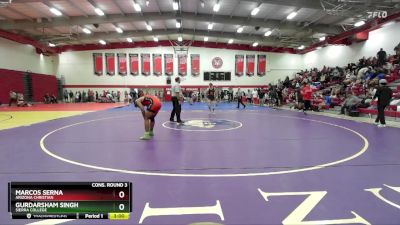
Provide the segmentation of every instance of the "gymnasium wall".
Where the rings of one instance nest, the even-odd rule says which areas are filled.
[[[255,86],[264,85],[291,74],[303,68],[302,55],[242,51],[238,50],[219,49],[190,47],[188,54],[200,54],[200,76],[195,77],[191,75],[190,58],[188,56],[188,74],[182,84],[190,86],[199,85],[208,85],[209,81],[203,81],[203,71],[231,71],[231,81],[214,81],[215,84],[221,86]],[[102,53],[158,53],[162,54],[167,53],[174,53],[173,47],[158,47],[154,48],[143,48],[119,49],[92,51],[85,51],[65,52],[59,55],[59,61],[57,75],[64,78],[66,85],[127,85],[156,85],[154,86],[166,85],[166,76],[164,75],[158,77],[154,75],[146,76],[141,75],[139,70],[140,75],[136,76],[129,75],[125,76],[116,75],[112,76],[107,75],[97,76],[94,73],[93,57],[92,54],[97,52]],[[267,55],[267,74],[262,77],[256,76],[249,77],[245,75],[240,77],[234,76],[235,64],[235,54],[263,54]],[[220,57],[223,61],[223,66],[219,69],[214,69],[211,62],[214,57]],[[177,76],[178,64],[176,56],[174,59],[174,75],[172,79]],[[164,58],[163,60],[163,68],[164,66]],[[104,72],[105,70],[105,62],[104,64]]]
[[[346,65],[350,62],[356,63],[361,58],[365,56],[366,57],[376,56],[376,53],[382,48],[389,54],[394,54],[394,48],[400,41],[400,22],[396,22],[382,27],[382,28],[370,32],[368,40],[360,43],[356,43],[349,46],[342,46],[340,45],[324,47],[325,48],[308,53],[303,56],[304,60],[304,65],[308,68],[316,67],[317,68],[322,68],[324,65],[329,66],[342,66]]]
[[[56,70],[54,61],[55,61],[57,57],[49,57],[42,55],[37,54],[34,46],[22,44],[5,39],[0,38],[0,69],[4,69],[20,71],[30,71],[34,73],[45,74],[55,74]]]
[[[35,48],[29,45],[26,45],[11,41],[6,39],[0,38],[0,103],[8,103],[9,99],[9,91],[13,90],[20,93],[26,93],[27,87],[25,87],[24,75],[27,70],[32,78],[32,88],[31,92],[34,102],[42,101],[44,93],[51,93],[57,96],[57,79],[55,75],[55,63],[58,59],[58,57],[49,57],[37,54]]]

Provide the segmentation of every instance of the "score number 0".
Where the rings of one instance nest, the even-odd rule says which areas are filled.
[[[123,199],[125,196],[125,195],[124,191],[120,191],[118,195],[119,197],[119,198]],[[125,205],[123,204],[119,204],[119,210],[123,211],[125,207]]]

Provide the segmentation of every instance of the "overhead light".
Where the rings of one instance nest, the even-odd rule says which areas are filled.
[[[204,37],[204,41],[207,42],[208,41],[208,37]]]
[[[306,46],[302,45],[297,48],[300,50],[301,50],[305,48],[305,47]]]
[[[99,40],[99,43],[103,45],[106,45],[106,42],[103,40]]]
[[[204,0],[201,0],[200,3],[202,8],[206,7],[205,6]]]
[[[241,33],[242,32],[244,28],[243,27],[239,27],[237,30],[237,33]]]
[[[320,37],[319,40],[321,41],[325,41],[326,37],[324,36],[322,37]]]
[[[287,17],[288,20],[290,20],[294,18],[297,14],[296,10],[295,12],[290,13]]]
[[[100,16],[104,16],[105,14],[100,8],[96,8],[94,9],[96,13],[97,14]]]
[[[140,12],[141,10],[141,6],[137,3],[134,1],[133,4],[135,11]]]
[[[254,47],[258,46],[258,42],[255,42],[251,45]]]
[[[264,35],[265,37],[266,35],[266,37],[271,35],[272,33],[272,31],[267,31]]]
[[[208,26],[208,30],[212,30],[213,28],[213,23],[209,23]]]
[[[220,9],[220,4],[218,0],[217,3],[213,6],[213,10],[214,12],[218,12]]]
[[[61,16],[62,15],[61,11],[60,11],[57,9],[52,7],[51,9],[50,7],[50,11],[57,16]]]
[[[146,23],[146,28],[148,31],[152,31],[152,29],[151,25],[147,24]]]
[[[134,41],[130,38],[127,38],[127,41],[131,43],[132,42]]]
[[[181,22],[177,20],[176,23],[176,28],[181,28]]]
[[[93,32],[87,28],[83,28],[82,31],[87,34],[91,34]]]
[[[259,7],[254,8],[251,12],[251,15],[254,16],[257,14],[258,14],[259,10],[260,10]]]
[[[354,24],[355,27],[359,27],[365,24],[365,21],[359,21]]]
[[[229,39],[228,43],[231,44],[235,41],[233,39]]]
[[[146,0],[146,6],[149,6],[150,2],[149,0]]]
[[[177,1],[174,0],[173,3],[173,10],[177,11],[179,9],[179,5]]]
[[[115,30],[119,33],[123,33],[123,31],[120,27],[116,27]]]
[[[50,46],[48,47],[55,47],[55,44],[51,43],[47,44]]]
[[[183,39],[180,35],[178,38],[179,43],[180,42],[184,41],[183,40]]]
[[[158,42],[159,41],[157,37],[153,37],[154,42]]]

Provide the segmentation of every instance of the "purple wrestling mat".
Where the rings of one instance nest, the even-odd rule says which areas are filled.
[[[92,220],[74,220],[61,223],[66,225],[81,224],[187,224],[203,222],[224,224],[400,224],[400,150],[399,146],[400,128],[379,128],[369,124],[281,110],[276,111],[261,109],[257,110],[226,110],[211,114],[206,111],[183,111],[182,118],[187,122],[183,125],[169,122],[169,112],[160,112],[156,119],[155,136],[150,142],[137,139],[143,134],[143,121],[139,112],[126,110],[97,112],[42,123],[30,126],[0,131],[1,154],[0,163],[1,189],[0,224],[28,224],[36,222],[32,220],[11,220],[7,208],[7,182],[14,181],[129,181],[133,183],[133,208],[130,220],[124,221]]]

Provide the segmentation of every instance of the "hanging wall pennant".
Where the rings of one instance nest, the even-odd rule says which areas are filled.
[[[119,75],[123,76],[127,75],[127,64],[126,53],[119,53],[117,54],[118,62],[118,69]]]
[[[138,54],[129,54],[130,68],[130,74],[134,76],[138,75],[139,73],[139,58]]]
[[[254,73],[255,67],[255,55],[246,55],[246,74],[249,76],[253,76],[255,72]]]
[[[115,75],[115,54],[113,53],[105,53],[106,63],[106,68],[107,74],[111,76]]]
[[[191,54],[191,73],[193,76],[197,76],[200,75],[200,55],[198,54]]]
[[[103,75],[103,54],[101,53],[93,53],[94,72],[97,76]]]
[[[173,54],[164,54],[164,63],[165,75],[170,76],[174,75],[173,74],[174,68],[173,70],[174,66],[173,63],[174,61]]]
[[[162,55],[160,54],[153,54],[153,74],[157,76],[163,75],[162,74]]]
[[[242,76],[244,73],[244,55],[236,55],[235,58],[235,75],[238,76]]]
[[[258,76],[264,76],[266,73],[266,55],[258,55],[257,58],[257,72]]]
[[[181,76],[186,76],[187,74],[187,55],[185,54],[182,54],[178,55],[178,74]]]
[[[149,76],[151,71],[150,64],[151,64],[150,59],[150,54],[144,53],[145,54],[141,54],[141,63],[142,75],[148,76],[148,74]]]

